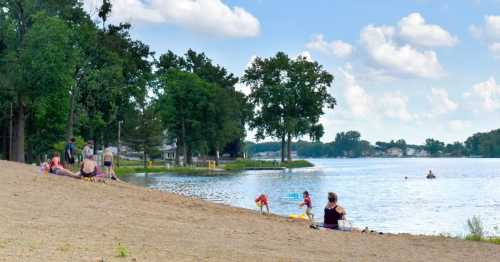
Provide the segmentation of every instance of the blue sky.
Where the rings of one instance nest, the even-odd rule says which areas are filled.
[[[189,48],[204,52],[217,63],[223,65],[240,77],[254,56],[273,56],[278,51],[284,51],[291,56],[305,55],[318,62],[334,75],[336,80],[330,91],[338,101],[337,108],[327,113],[321,120],[327,130],[323,141],[332,141],[338,131],[357,130],[370,142],[402,138],[411,143],[422,143],[426,138],[433,137],[447,142],[462,141],[473,133],[499,128],[500,106],[500,0],[402,0],[358,1],[320,0],[314,1],[281,0],[114,0],[113,22],[128,21],[133,24],[133,36],[150,45],[158,55],[170,49],[180,54]],[[85,7],[92,13],[101,0],[84,0]],[[239,85],[240,89],[246,91],[246,87]]]

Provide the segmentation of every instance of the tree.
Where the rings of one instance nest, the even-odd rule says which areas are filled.
[[[312,62],[303,57],[291,60],[286,54],[279,52],[273,57],[265,59],[257,58],[253,61],[251,67],[246,70],[242,81],[251,87],[250,101],[257,107],[250,127],[256,129],[256,136],[258,140],[268,136],[281,139],[281,161],[285,161],[285,140],[288,145],[288,161],[291,161],[291,149],[292,139],[308,134],[314,140],[319,140],[324,133],[322,125],[318,124],[320,116],[324,114],[323,109],[325,105],[330,108],[334,108],[335,100],[327,91],[333,80],[333,76],[327,72],[316,62]]]
[[[234,86],[239,80],[224,68],[215,64],[202,53],[198,53],[189,49],[183,58],[169,51],[161,56],[157,64],[158,68],[157,75],[161,81],[159,82],[160,96],[168,96],[168,92],[174,91],[167,85],[172,84],[186,83],[187,86],[191,80],[194,86],[200,87],[193,91],[199,92],[197,98],[201,104],[197,106],[204,109],[199,112],[192,112],[191,114],[198,130],[193,130],[193,137],[198,137],[191,143],[183,143],[183,132],[178,132],[182,127],[182,123],[165,123],[169,133],[174,133],[178,136],[170,139],[177,142],[177,148],[186,151],[185,159],[190,163],[191,156],[194,151],[207,155],[214,155],[218,164],[220,152],[224,149],[230,149],[232,155],[236,155],[240,146],[245,135],[245,124],[249,117],[250,107],[244,94],[235,90]],[[164,121],[183,121],[175,118],[164,117]],[[182,82],[176,81],[177,77],[183,77]],[[190,73],[188,75],[176,74],[180,72]],[[193,95],[186,93],[175,93],[179,95]],[[169,112],[168,108],[163,112]]]
[[[434,139],[428,138],[430,139],[426,139],[425,144],[425,148],[429,153],[432,156],[437,156],[443,152],[445,148],[445,144],[442,142]]]

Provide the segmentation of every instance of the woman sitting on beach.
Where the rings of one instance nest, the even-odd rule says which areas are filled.
[[[89,178],[94,181],[97,174],[97,164],[95,160],[93,160],[93,156],[88,156],[82,161],[80,171],[80,176],[84,178]]]
[[[77,178],[79,177],[72,172],[64,168],[62,164],[61,163],[60,155],[58,152],[54,152],[51,160],[48,166],[49,172],[56,175],[74,177],[72,178]]]
[[[325,207],[324,212],[324,222],[323,227],[330,229],[335,229],[335,230],[339,229],[339,220],[344,220],[346,213],[346,212],[341,206],[337,205],[337,199],[338,201],[337,194],[332,192],[331,192],[329,193],[328,194],[328,203]]]

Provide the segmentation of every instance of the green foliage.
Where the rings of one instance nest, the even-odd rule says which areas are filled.
[[[122,245],[119,243],[116,248],[117,257],[127,257],[131,254],[130,253],[127,247],[123,245]]]
[[[484,231],[484,227],[480,218],[481,217],[474,216],[473,217],[467,220],[467,224],[469,232],[467,236],[466,235],[466,239],[470,240],[474,240],[478,241],[484,238],[485,233]]]
[[[333,108],[336,103],[335,99],[327,92],[334,78],[316,62],[311,62],[303,57],[292,59],[282,52],[278,52],[274,57],[263,59],[259,57],[254,60],[250,68],[246,70],[242,81],[251,87],[250,101],[257,107],[251,125],[256,131],[256,138],[260,140],[267,136],[277,138],[284,141],[286,136],[290,145],[291,139],[307,135],[313,140],[317,141],[324,135],[323,126],[318,124],[320,116],[324,114],[324,107]]]
[[[313,164],[305,160],[300,160],[288,162],[284,162],[257,160],[238,160],[233,162],[229,163],[224,166],[224,169],[228,171],[250,170],[259,169],[271,169],[292,168],[300,168],[313,167]]]
[[[158,65],[158,73],[159,81],[157,93],[159,94],[159,106],[164,125],[168,132],[169,140],[176,142],[178,147],[182,149],[185,159],[190,163],[191,155],[195,152],[205,155],[216,154],[226,148],[234,149],[245,135],[245,123],[249,115],[250,109],[245,97],[242,93],[235,91],[234,86],[239,80],[219,65],[215,65],[203,53],[199,54],[189,49],[183,58],[170,51],[160,57]]]
[[[467,139],[465,143],[468,153],[473,156],[492,157],[500,157],[500,129],[496,129],[486,133],[477,133]]]
[[[430,155],[433,156],[437,156],[442,153],[445,149],[445,144],[442,142],[434,139],[428,138],[430,139],[426,139],[425,144],[425,148]]]

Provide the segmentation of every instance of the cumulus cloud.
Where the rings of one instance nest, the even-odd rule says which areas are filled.
[[[410,120],[413,118],[408,109],[408,98],[399,92],[386,92],[382,94],[380,99],[374,99],[357,81],[354,75],[347,71],[342,69],[340,69],[345,85],[344,95],[351,114],[353,117],[365,119],[370,119],[377,118],[380,116],[384,116],[388,118],[400,120],[405,122]]]
[[[465,97],[469,99],[478,100],[481,107],[484,111],[491,112],[500,108],[500,85],[496,83],[495,77],[490,77],[487,81],[483,82],[477,84],[472,87],[472,92],[468,92],[464,94],[464,98]]]
[[[143,23],[156,23],[171,24],[187,28],[194,31],[201,32],[214,35],[232,37],[256,37],[260,32],[260,24],[257,18],[241,7],[230,7],[221,0],[152,0],[148,1],[136,0],[112,0],[113,8],[111,19],[115,22],[121,22],[125,21]],[[101,0],[83,0],[84,8],[91,13],[95,13],[96,8],[100,6]]]
[[[310,42],[306,44],[306,48],[310,50],[317,51],[327,55],[333,55],[340,58],[345,58],[351,56],[354,50],[353,46],[351,44],[344,42],[340,40],[336,40],[328,42],[324,39],[324,35],[320,34],[314,37]]]
[[[471,123],[469,121],[459,120],[451,120],[448,122],[448,126],[451,130],[456,131],[461,131],[467,128],[471,127]]]
[[[452,35],[441,27],[439,25],[427,24],[426,21],[422,15],[418,13],[413,13],[403,18],[399,21],[398,26],[399,35],[406,40],[414,44],[427,47],[438,47],[442,46],[447,47],[452,47],[458,43],[458,38]]]
[[[485,16],[484,18],[483,25],[480,26],[472,25],[469,28],[473,36],[481,40],[485,41],[491,54],[500,59],[500,16]]]
[[[429,102],[430,102],[433,109],[433,113],[436,114],[444,114],[455,110],[458,108],[458,104],[450,99],[447,90],[443,88],[432,88],[431,90],[431,94],[428,98]]]
[[[444,75],[444,71],[434,51],[420,51],[408,44],[403,45],[399,45],[394,39],[396,32],[396,28],[389,26],[382,26],[378,27],[373,25],[368,25],[361,31],[361,43],[364,47],[369,58],[374,65],[392,73],[407,76],[426,78],[439,78]]]
[[[344,78],[345,84],[345,97],[348,106],[351,112],[355,117],[359,117],[364,118],[368,116],[372,111],[372,105],[373,107],[372,99],[367,93],[365,89],[360,86],[357,82],[355,77],[350,73],[340,68],[340,70]]]
[[[412,116],[408,110],[408,97],[404,96],[399,92],[387,92],[382,96],[381,103],[381,108],[385,116],[390,118],[397,119],[401,120],[406,122],[411,120]]]

